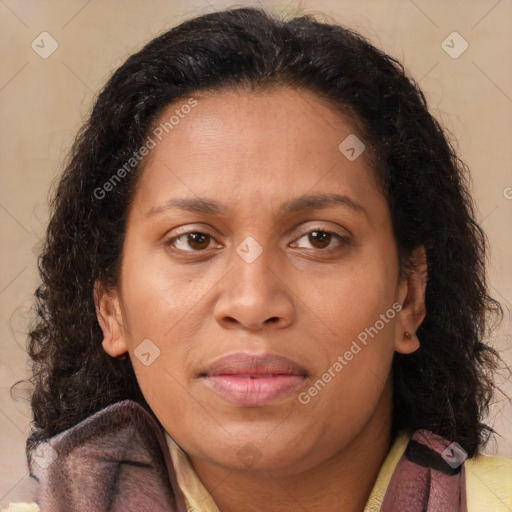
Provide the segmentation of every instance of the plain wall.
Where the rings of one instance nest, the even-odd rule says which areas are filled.
[[[11,400],[10,387],[17,380],[26,377],[27,361],[25,345],[32,295],[38,283],[36,256],[48,217],[47,201],[50,185],[62,168],[62,162],[97,93],[110,75],[127,57],[156,35],[195,15],[233,6],[258,5],[258,2],[192,1],[33,1],[10,0],[0,3],[0,43],[2,62],[0,70],[1,153],[0,219],[2,252],[0,275],[0,502],[24,498],[18,494],[27,478],[24,448],[29,429],[30,415],[26,402]],[[471,170],[478,217],[489,238],[491,250],[488,269],[492,295],[502,303],[506,315],[493,343],[503,351],[502,356],[512,366],[510,305],[512,301],[512,178],[511,165],[512,81],[510,21],[512,17],[512,3],[508,1],[482,0],[461,1],[384,0],[308,0],[301,3],[262,1],[263,5],[275,13],[301,7],[308,13],[325,15],[365,34],[379,47],[399,59],[419,82],[436,117],[453,135],[460,156]],[[500,434],[484,453],[512,457],[512,407],[498,394],[488,420]],[[457,58],[453,58],[442,48],[442,42],[456,30],[470,46]],[[47,31],[58,44],[57,50],[45,60],[31,47],[33,40],[43,50],[39,35]],[[453,45],[452,53],[461,48],[462,40],[455,37]],[[512,396],[511,382],[502,388]],[[45,52],[51,43],[46,39]]]

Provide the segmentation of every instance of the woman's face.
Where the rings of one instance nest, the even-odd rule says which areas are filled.
[[[118,287],[110,294],[101,295],[99,319],[105,334],[103,346],[112,357],[128,351],[144,397],[167,431],[195,461],[231,468],[265,468],[286,474],[308,469],[349,447],[367,450],[389,435],[392,396],[390,374],[393,351],[408,353],[418,348],[414,338],[404,337],[404,331],[414,333],[421,320],[423,288],[416,279],[401,280],[389,208],[373,177],[367,157],[351,123],[313,93],[283,88],[263,93],[244,91],[193,95],[196,102],[184,100],[168,106],[150,134],[152,140],[129,212]]]

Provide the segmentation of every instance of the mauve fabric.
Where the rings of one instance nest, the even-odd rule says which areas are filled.
[[[134,402],[127,400],[109,406],[38,447],[29,465],[31,476],[38,481],[36,500],[42,512],[187,512],[184,497],[179,487],[164,433],[148,412]],[[441,455],[451,443],[427,430],[417,430],[411,438],[393,473],[382,504],[381,512],[467,512],[466,500],[464,464],[448,463]]]
[[[185,502],[178,484],[164,436],[154,419],[139,405],[131,401],[122,401],[104,409],[50,440],[50,444],[37,451],[39,456],[33,457],[30,466],[30,471],[39,482],[39,494],[36,500],[43,512],[146,512],[186,512]]]
[[[427,430],[422,429],[415,432],[412,436],[394,471],[387,489],[381,508],[381,512],[393,512],[397,511],[416,512],[467,512],[465,481],[464,454],[451,446],[450,442]]]

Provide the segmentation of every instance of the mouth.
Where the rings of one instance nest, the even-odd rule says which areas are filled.
[[[225,399],[238,405],[254,407],[266,405],[284,398],[303,386],[308,377],[306,370],[298,364],[283,356],[271,353],[262,354],[253,354],[245,352],[237,352],[217,359],[204,370],[199,376],[208,388]]]

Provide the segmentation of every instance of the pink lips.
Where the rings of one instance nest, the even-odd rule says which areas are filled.
[[[261,406],[279,399],[293,392],[303,385],[307,377],[307,372],[303,367],[284,357],[276,354],[268,353],[261,355],[252,354],[245,352],[237,352],[218,359],[208,366],[201,374],[206,385],[225,398],[240,405],[251,406]]]

